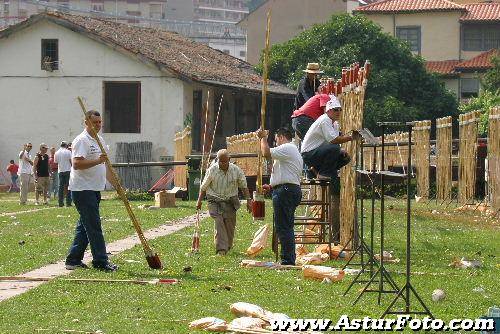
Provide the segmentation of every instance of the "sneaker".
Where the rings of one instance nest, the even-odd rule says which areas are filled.
[[[68,270],[75,270],[80,268],[83,269],[89,269],[89,267],[84,263],[82,262],[78,264],[65,264],[65,268]]]
[[[217,250],[217,255],[222,256],[224,256],[228,253],[224,250],[219,250],[218,252]]]
[[[100,265],[96,266],[94,264],[94,268],[100,270],[108,272],[114,272],[118,270],[118,266],[110,262],[109,262],[104,265]]]
[[[38,202],[39,201],[35,202],[35,206],[39,206],[41,204]]]

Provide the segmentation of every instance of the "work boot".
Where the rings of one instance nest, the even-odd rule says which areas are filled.
[[[118,266],[110,262],[109,262],[104,265],[92,266],[96,269],[101,270],[107,272],[114,272],[118,270]]]
[[[81,262],[78,264],[65,264],[65,268],[68,270],[75,270],[80,268],[83,269],[89,269],[89,268],[85,263]]]

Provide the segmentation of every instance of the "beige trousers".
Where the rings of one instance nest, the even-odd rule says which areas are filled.
[[[221,201],[215,198],[208,196],[208,207],[210,215],[215,221],[215,234],[214,238],[216,251],[228,251],[233,247],[233,243],[236,223],[236,212],[240,206],[238,197],[231,198],[227,201]]]
[[[20,203],[22,204],[26,204],[30,185],[32,174],[22,173],[20,175]]]
[[[38,178],[35,184],[35,199],[38,203],[40,194],[42,194],[44,201],[48,200],[47,199],[47,195],[49,187],[50,180],[49,177],[38,177]]]

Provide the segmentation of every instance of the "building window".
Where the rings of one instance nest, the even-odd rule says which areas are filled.
[[[140,82],[104,82],[104,132],[111,133],[140,133],[141,107],[141,86]]]
[[[463,51],[485,51],[496,48],[500,48],[500,25],[464,25],[463,28],[462,39],[463,37]]]
[[[420,26],[415,26],[417,27],[397,27],[396,30],[396,34],[398,39],[405,41],[408,43],[412,52],[417,52],[419,55],[421,51],[421,30]]]
[[[239,53],[240,57],[244,57],[242,58],[246,57],[246,51],[244,50],[243,50],[239,51]]]
[[[230,50],[226,49],[224,49],[223,52],[224,53],[229,55],[230,54]]]
[[[69,13],[70,6],[69,1],[70,0],[57,0],[58,10],[63,11],[61,12]]]
[[[9,14],[10,6],[10,5],[9,1],[5,1],[3,4],[3,10],[5,14]]]
[[[477,97],[479,92],[479,79],[475,78],[463,78],[460,80],[461,88],[461,97],[462,99],[466,99],[474,97]]]
[[[157,4],[151,3],[150,6],[150,18],[157,19],[164,19],[165,17],[164,9],[162,4]]]
[[[58,65],[59,61],[58,54],[58,39],[41,39],[41,69],[48,71],[58,70]]]
[[[104,4],[103,0],[92,0],[91,3],[91,10],[101,12],[105,11],[104,10]]]
[[[140,20],[139,18],[141,16],[141,12],[139,11],[126,11],[126,15],[129,16],[136,16],[138,17],[137,19],[133,18],[129,18],[127,21],[128,23],[137,24],[141,21]]]

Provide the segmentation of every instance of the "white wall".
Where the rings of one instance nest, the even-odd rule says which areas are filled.
[[[44,142],[50,146],[56,146],[62,140],[71,140],[82,131],[81,111],[76,99],[77,95],[84,97],[88,107],[102,111],[104,102],[103,93],[103,81],[141,81],[141,133],[135,134],[104,133],[104,137],[114,152],[116,142],[153,141],[153,159],[157,159],[161,155],[173,155],[174,146],[173,141],[174,133],[182,128],[185,107],[190,104],[184,100],[185,83],[176,78],[170,77],[156,69],[118,52],[103,44],[94,41],[85,36],[44,20],[7,38],[0,39],[0,122],[0,159],[1,169],[11,159],[15,159],[24,142],[31,141],[36,149],[40,143]],[[59,38],[59,47],[60,69],[51,73],[40,69],[41,38]]]

